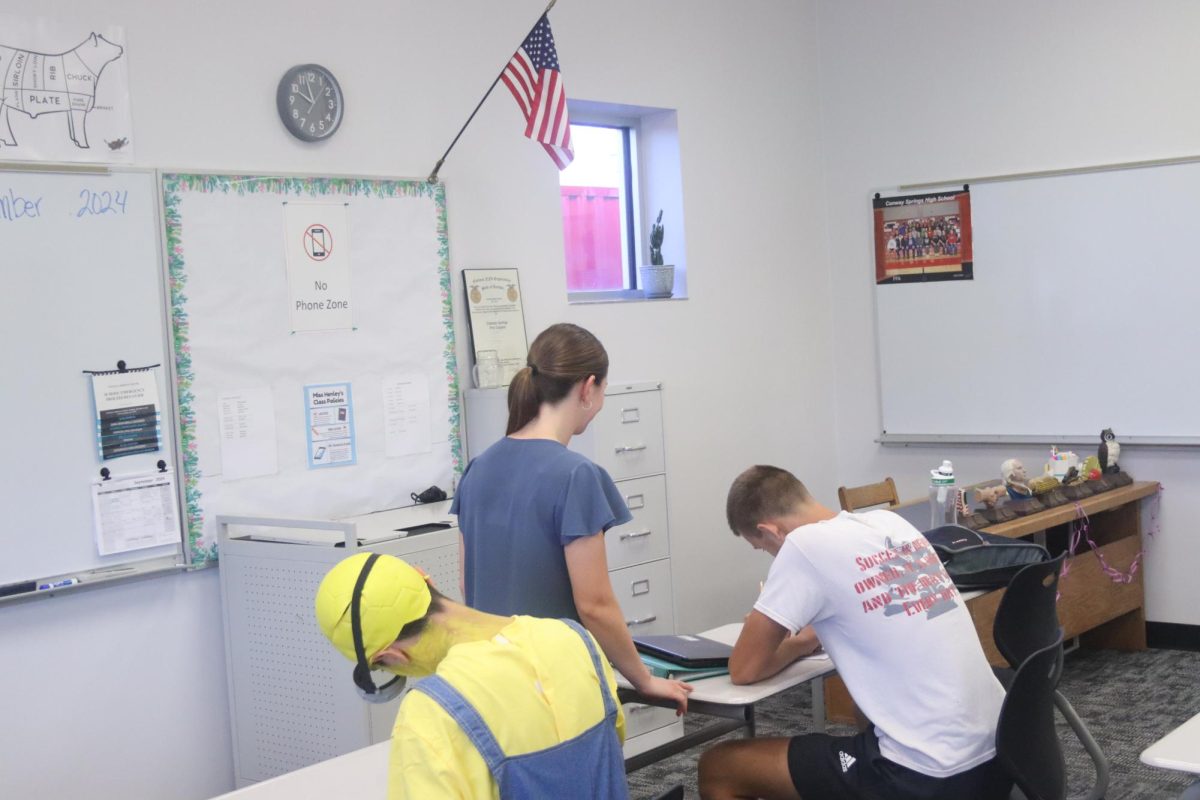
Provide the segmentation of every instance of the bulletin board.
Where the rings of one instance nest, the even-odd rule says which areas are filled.
[[[460,418],[451,305],[444,185],[414,180],[164,174],[162,186],[186,508],[188,554],[193,565],[217,558],[214,518],[217,513],[300,518],[336,518],[413,504],[410,495],[436,484],[449,492],[452,476],[461,469]]]

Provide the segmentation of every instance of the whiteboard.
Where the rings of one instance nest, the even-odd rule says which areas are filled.
[[[1122,442],[1200,443],[1200,420],[1195,399],[1200,388],[1200,314],[1198,309],[1200,248],[1193,246],[1200,212],[1200,162],[1049,176],[971,185],[975,280],[875,286],[884,441],[911,441],[950,436],[967,440],[1098,441],[1102,428],[1112,428]]]
[[[337,519],[412,504],[411,494],[436,484],[449,494],[453,476],[461,467],[457,374],[451,309],[444,186],[423,181],[164,174],[164,209],[186,502],[188,553],[193,565],[217,558],[216,514]],[[330,250],[349,255],[353,329],[294,330],[289,295],[287,205],[311,204],[345,216],[349,232],[331,231]],[[269,398],[275,419],[274,470],[260,475],[228,477],[220,398],[239,391]],[[355,446],[354,462],[315,469],[304,387],[349,383]],[[384,385],[402,376],[424,376],[429,412],[420,453],[390,454],[386,446]]]
[[[0,462],[0,505],[5,511],[0,536],[0,585],[165,558],[179,560],[180,543],[100,557],[93,531],[91,484],[104,466],[115,476],[152,470],[160,458],[175,467],[171,385],[165,333],[157,186],[153,171],[121,171],[111,173],[0,171],[0,247],[5,303],[0,318],[0,366],[5,386],[0,395],[0,417],[4,422],[4,455]],[[131,367],[155,365],[160,407],[160,451],[100,461],[90,379],[83,370],[114,370],[119,359]]]

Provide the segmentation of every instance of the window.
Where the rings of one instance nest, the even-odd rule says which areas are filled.
[[[673,299],[687,298],[687,274],[677,113],[669,109],[573,100],[568,104],[575,157],[571,165],[559,174],[568,302],[596,302],[640,300],[644,297],[638,282],[639,265],[649,264],[649,231],[661,209],[667,233],[662,247],[665,263],[674,267]]]
[[[567,289],[569,293],[622,291],[636,288],[634,269],[637,262],[633,232],[631,131],[630,127],[572,124],[570,133],[575,155],[572,164],[559,174],[565,247]]]

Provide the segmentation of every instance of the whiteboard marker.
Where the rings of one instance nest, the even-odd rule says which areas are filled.
[[[41,583],[37,586],[38,591],[43,591],[57,589],[77,585],[81,583],[80,579],[76,577],[72,577],[50,582]]]

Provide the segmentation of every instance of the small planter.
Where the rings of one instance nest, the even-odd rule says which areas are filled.
[[[668,298],[672,296],[674,283],[674,265],[640,265],[639,270],[640,284],[645,298]]]

